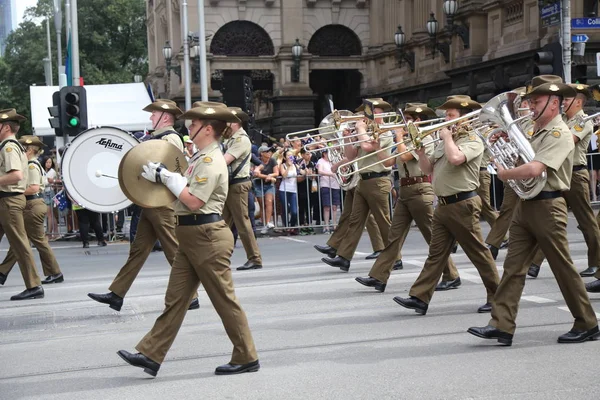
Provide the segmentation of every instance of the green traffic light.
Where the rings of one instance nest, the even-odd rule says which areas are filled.
[[[69,125],[72,127],[77,127],[79,124],[79,119],[74,117],[70,119],[69,120]]]

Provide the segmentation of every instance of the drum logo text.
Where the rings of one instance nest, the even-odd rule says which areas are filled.
[[[123,145],[121,144],[115,143],[110,140],[112,139],[101,138],[100,140],[95,143],[99,145],[109,149],[117,150],[121,151],[123,149]]]

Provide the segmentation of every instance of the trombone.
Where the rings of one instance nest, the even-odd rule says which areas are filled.
[[[459,126],[469,123],[474,123],[482,109],[478,109],[453,120],[443,122],[422,128],[418,128],[417,123],[410,121],[406,124],[402,124],[402,127],[406,126],[408,138],[398,143],[394,143],[390,145],[345,163],[338,166],[338,174],[343,178],[347,178],[352,175],[358,173],[375,165],[384,163],[401,155],[417,150],[424,146],[423,140],[429,136],[443,128],[459,123]],[[387,157],[372,164],[359,168],[353,170],[349,172],[340,172],[343,168],[349,165],[365,159],[381,152],[386,151],[399,144],[403,144],[410,148],[399,153],[395,153]],[[426,144],[434,144],[442,139],[436,138]],[[423,124],[430,121],[422,121]]]
[[[352,141],[352,144],[356,144],[369,141],[378,140],[380,136],[384,133],[398,129],[407,127],[406,123],[395,124],[391,123],[378,124],[372,121],[367,124],[367,131],[364,133],[357,133],[341,137],[330,138],[320,142],[321,143],[326,145],[328,149],[333,148],[343,147],[347,144],[343,143],[343,139],[350,139],[365,135],[369,136],[370,138]],[[436,118],[436,119],[412,122],[413,125],[417,126],[442,120],[445,118]],[[310,149],[311,144],[306,144],[304,147],[307,152],[317,152],[322,150],[320,149]],[[337,142],[337,144],[330,144],[333,142]]]

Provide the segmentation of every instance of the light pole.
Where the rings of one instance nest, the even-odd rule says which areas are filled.
[[[402,61],[405,60],[409,65],[411,72],[414,72],[415,66],[415,53],[411,51],[405,51],[404,46],[406,41],[406,37],[404,31],[403,33],[402,28],[399,24],[398,29],[394,35],[394,39],[397,49],[397,54],[398,64],[400,68],[402,65]]]
[[[165,58],[166,66],[166,76],[165,78],[166,82],[165,82],[167,97],[169,96],[170,90],[170,73],[171,69],[172,53],[172,49],[170,45],[169,41],[166,41],[165,45],[162,50],[163,56]]]

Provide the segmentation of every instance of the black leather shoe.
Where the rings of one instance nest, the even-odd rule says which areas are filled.
[[[458,248],[458,244],[456,241],[455,243],[451,250],[451,253],[454,254],[457,252]]]
[[[450,281],[442,281],[436,286],[435,291],[444,291],[457,288],[461,285],[461,281],[459,277],[455,279]]]
[[[488,245],[488,248],[490,251],[494,260],[496,261],[499,250],[498,248],[492,245]]]
[[[6,275],[2,273],[0,273],[0,285],[4,285],[5,282],[7,278],[7,275]]]
[[[83,242],[83,248],[89,248],[89,242]]]
[[[386,284],[374,278],[370,277],[356,277],[355,280],[365,286],[373,287],[378,291],[383,293],[385,291],[386,285]]]
[[[540,271],[540,266],[539,266],[535,264],[531,264],[531,265],[528,270],[527,275],[532,278],[537,278],[538,275]]]
[[[402,260],[397,260],[394,264],[392,270],[402,270],[403,268],[403,264]]]
[[[96,301],[101,303],[108,304],[110,308],[117,311],[121,310],[123,304],[123,300],[124,299],[112,292],[108,292],[110,293],[102,294],[88,293],[88,297]]]
[[[104,240],[100,241],[98,241],[98,246],[103,247],[107,246],[107,242]]]
[[[330,258],[335,258],[336,254],[337,254],[337,250],[327,245],[323,246],[319,245],[314,245],[314,248],[321,253],[326,255]]]
[[[598,279],[596,280],[585,284],[586,291],[590,293],[600,293],[600,279]]]
[[[152,250],[152,252],[162,252],[163,250],[162,246],[158,245],[155,244]]]
[[[343,271],[348,272],[350,267],[350,261],[340,256],[337,256],[333,258],[322,258],[321,260],[325,263],[333,267],[337,267],[339,268]]]
[[[412,296],[408,298],[404,298],[397,296],[393,298],[396,303],[406,308],[415,310],[418,314],[425,315],[428,308],[428,304],[415,297]]]
[[[11,297],[10,300],[24,300],[29,299],[44,298],[44,290],[41,285],[30,289],[27,289],[20,293]]]
[[[369,260],[373,259],[377,259],[381,253],[381,251],[376,251],[371,254],[365,257],[365,259]]]
[[[47,277],[40,283],[45,284],[56,283],[60,283],[64,281],[64,277],[62,273],[58,273],[60,274],[51,275]]]
[[[154,377],[156,376],[160,368],[160,364],[153,361],[144,355],[140,353],[133,354],[128,352],[124,350],[119,350],[117,353],[121,358],[129,364],[133,366],[143,368],[145,372]]]
[[[599,335],[600,337],[600,332],[598,326],[595,327],[586,331],[581,331],[573,329],[566,333],[558,337],[558,343],[581,343],[588,340],[595,340]]]
[[[491,312],[492,308],[492,306],[490,302],[488,302],[478,308],[477,312],[480,313],[486,313]]]
[[[259,264],[249,261],[246,262],[246,263],[236,269],[241,271],[241,270],[260,269],[263,267],[261,264]]]
[[[513,334],[508,333],[500,330],[492,326],[489,325],[484,327],[471,327],[466,331],[469,333],[480,338],[489,339],[496,339],[501,344],[508,346],[512,345]]]
[[[188,310],[195,310],[200,308],[198,299],[196,298],[192,300],[188,308]]]
[[[509,243],[509,242],[508,238],[507,240],[503,240],[500,246],[500,249],[504,249],[508,247]]]
[[[591,277],[595,275],[599,268],[596,266],[591,266],[584,270],[585,271],[580,272],[580,276],[583,277]]]
[[[257,372],[260,368],[259,359],[250,363],[239,365],[230,364],[221,365],[215,369],[215,375],[227,375],[238,374],[246,372]]]

